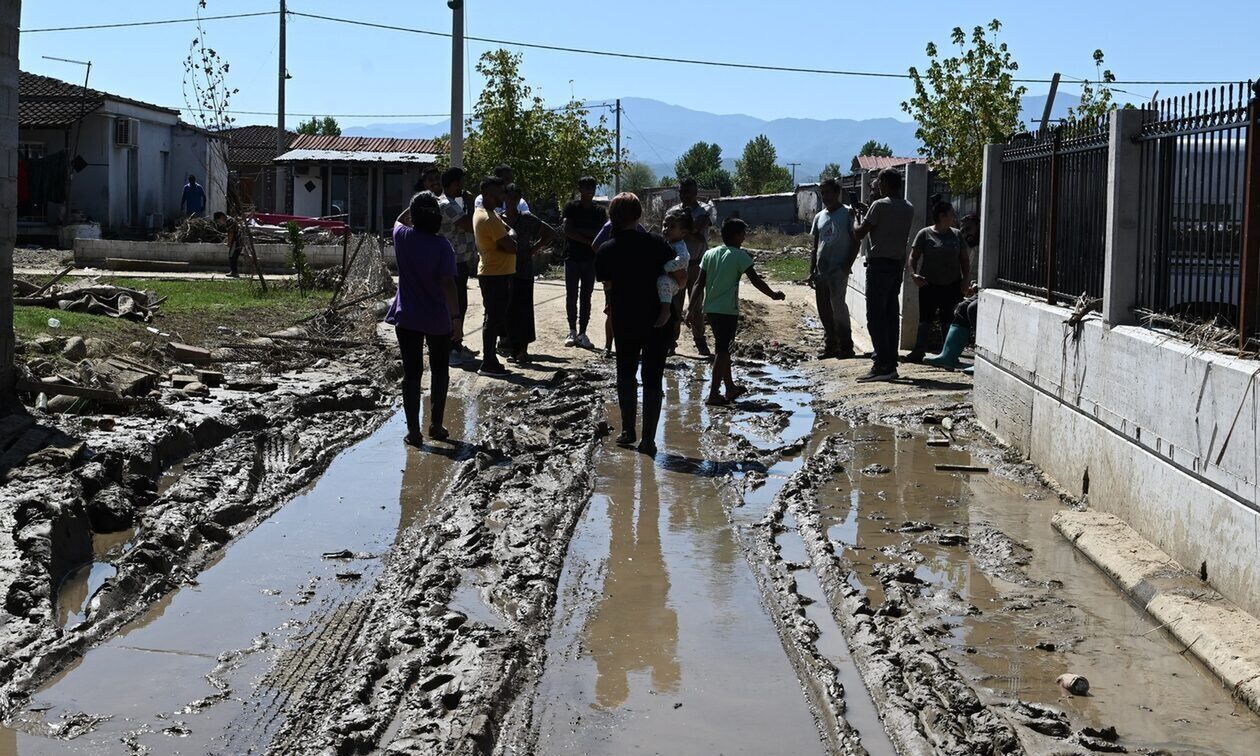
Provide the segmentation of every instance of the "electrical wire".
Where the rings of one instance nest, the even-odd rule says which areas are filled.
[[[660,163],[668,164],[670,162],[665,160],[654,144],[650,142],[630,117],[623,104],[620,109],[622,114],[630,124],[634,131],[647,146],[651,149],[658,159]]]
[[[207,21],[237,19],[279,15],[279,10],[212,16],[202,16],[198,18],[169,19],[165,20],[142,21],[74,26],[27,29],[20,29],[19,32],[24,34],[111,29],[142,27],[200,22]]]
[[[515,41],[465,35],[465,40],[491,44],[605,57],[748,70],[841,76],[898,79],[911,79],[910,73],[899,73],[809,68],[668,57]],[[289,11],[290,15],[363,27],[430,36],[449,38],[451,33],[422,29],[410,28],[393,25],[294,11]],[[1215,85],[1237,83],[1230,81],[1206,80],[1159,81],[1151,80],[1117,80],[1114,84],[1143,85]],[[1014,83],[1052,83],[1050,78],[1012,78]]]
[[[322,117],[345,118],[450,118],[450,113],[411,114],[405,113],[299,113],[286,111],[286,117]],[[277,111],[232,110],[223,111],[229,115],[277,116]],[[577,102],[578,106],[585,109],[602,108],[612,109],[616,105],[606,102]],[[570,105],[546,108],[546,112],[558,112],[568,109]],[[169,108],[189,112],[194,112],[198,109],[185,106]]]

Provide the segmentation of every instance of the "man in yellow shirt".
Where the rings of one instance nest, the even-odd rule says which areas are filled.
[[[483,345],[483,358],[478,374],[488,376],[506,376],[508,372],[498,359],[496,349],[497,337],[505,331],[512,280],[516,271],[516,247],[515,234],[494,211],[501,203],[506,182],[496,177],[488,177],[481,182],[482,205],[475,210],[472,223],[475,241],[480,257],[478,280],[482,295],[484,315],[482,335]]]

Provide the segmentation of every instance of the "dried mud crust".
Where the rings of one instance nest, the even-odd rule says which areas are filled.
[[[370,433],[383,421],[392,403],[394,368],[382,369],[383,351],[367,347],[319,371],[275,376],[276,389],[263,394],[224,390],[207,400],[176,399],[160,417],[118,417],[112,430],[101,430],[92,417],[59,419],[66,437],[82,441],[35,454],[0,487],[0,520],[12,518],[15,548],[0,557],[12,580],[0,586],[3,602],[0,626],[0,715],[24,701],[36,687],[84,651],[142,613],[156,599],[194,577],[225,544],[249,530],[315,479],[339,451]],[[117,572],[90,601],[85,621],[65,631],[56,624],[56,590],[61,579],[75,567],[92,559],[92,532],[112,532],[135,527],[130,548],[114,562]],[[159,480],[165,470],[171,478],[158,494]]]
[[[402,532],[374,589],[366,594],[352,633],[344,642],[322,654],[308,686],[290,701],[278,734],[273,739],[259,733],[268,753],[367,753],[484,754],[494,752],[518,695],[535,684],[543,669],[545,646],[568,542],[593,489],[592,454],[607,426],[601,421],[606,374],[581,370],[557,375],[547,387],[533,389],[528,397],[505,403],[484,420],[478,435],[478,452],[457,470],[447,492],[435,492],[432,512]],[[498,622],[490,623],[452,607],[460,585],[480,596]]]

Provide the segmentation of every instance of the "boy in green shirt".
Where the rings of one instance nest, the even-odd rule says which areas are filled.
[[[695,323],[700,316],[701,308],[711,327],[715,340],[715,356],[712,372],[712,383],[706,403],[711,406],[728,405],[747,390],[733,381],[731,353],[739,319],[738,297],[740,278],[746,276],[757,289],[773,300],[781,301],[787,296],[782,292],[771,289],[753,268],[753,259],[741,248],[746,238],[747,225],[742,219],[732,218],[724,222],[721,229],[722,246],[706,251],[700,263],[700,272],[691,294],[691,305],[687,317],[687,325]],[[723,385],[727,388],[725,396],[719,391]]]

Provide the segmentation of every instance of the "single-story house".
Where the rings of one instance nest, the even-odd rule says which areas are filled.
[[[275,163],[291,167],[293,191],[292,213],[299,216],[322,217],[346,216],[351,227],[357,231],[384,232],[405,207],[419,182],[423,169],[438,163],[445,152],[441,143],[430,139],[414,139],[299,135],[290,146],[290,150],[276,159]]]
[[[277,155],[277,127],[268,125],[250,125],[225,130],[220,133],[226,138],[228,145],[228,167],[230,184],[243,208],[263,212],[285,212],[293,201],[291,182],[286,188],[288,193],[282,207],[277,207],[276,194],[274,188],[275,166],[273,162]],[[284,134],[284,148],[281,152],[287,152],[298,135],[294,132],[286,130]]]
[[[217,136],[180,120],[178,111],[23,71],[19,75],[19,223],[18,236],[46,237],[58,235],[58,228],[67,223],[83,221],[98,223],[103,231],[118,233],[156,230],[176,221],[187,175],[196,175],[207,191],[207,213],[224,208],[227,176],[224,145]]]
[[[740,218],[752,227],[771,227],[786,233],[799,233],[802,223],[797,216],[797,192],[784,192],[771,194],[717,198],[711,201],[716,210],[718,227],[729,218]]]

